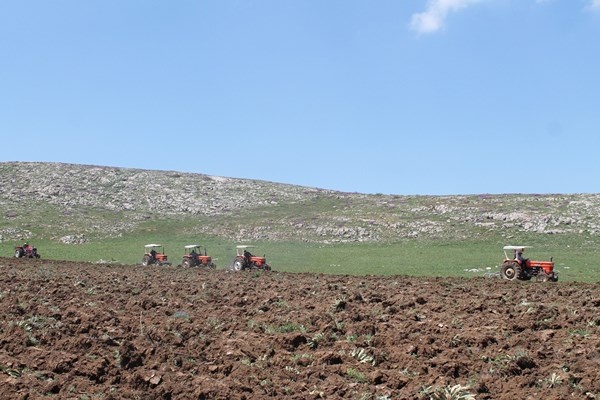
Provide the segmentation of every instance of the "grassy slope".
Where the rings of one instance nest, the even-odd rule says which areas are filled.
[[[501,237],[489,234],[472,240],[427,240],[411,239],[400,242],[374,243],[322,244],[272,241],[254,242],[257,247],[254,251],[258,255],[266,254],[268,262],[278,271],[331,273],[336,274],[374,274],[389,275],[402,274],[428,276],[479,276],[496,271],[503,258],[502,245],[509,243],[534,245],[527,257],[543,260],[553,256],[562,281],[598,281],[598,262],[600,255],[597,238],[574,235],[552,235],[532,234],[511,238],[509,242]],[[89,261],[108,260],[128,264],[138,263],[142,257],[144,244],[154,242],[163,243],[174,266],[180,263],[184,244],[200,243],[206,246],[210,255],[214,257],[219,268],[226,268],[235,253],[236,242],[194,234],[198,222],[167,220],[144,222],[136,230],[116,238],[92,239],[88,243],[76,245],[66,244],[44,238],[44,233],[29,240],[36,245],[44,258]],[[15,242],[0,243],[0,255],[11,256]],[[51,223],[46,227],[51,230]]]
[[[496,271],[503,258],[502,246],[506,244],[524,244],[534,246],[527,256],[533,259],[548,259],[553,256],[562,281],[599,281],[600,236],[585,234],[543,234],[477,227],[460,220],[449,220],[447,215],[432,215],[451,233],[439,238],[406,238],[382,237],[376,242],[320,244],[304,240],[303,235],[316,235],[307,230],[295,232],[294,223],[319,225],[322,220],[341,221],[339,226],[354,226],[368,224],[365,220],[382,221],[400,215],[395,221],[403,225],[419,220],[420,216],[405,211],[413,207],[428,209],[438,205],[439,198],[413,196],[384,198],[380,196],[329,196],[323,195],[304,202],[282,203],[277,206],[240,210],[214,217],[199,216],[162,219],[149,212],[114,212],[80,206],[71,208],[67,212],[41,201],[18,205],[0,202],[0,229],[17,227],[32,232],[30,242],[36,245],[44,258],[88,261],[109,260],[127,264],[140,263],[145,243],[158,242],[164,244],[173,264],[177,265],[181,260],[184,245],[198,242],[206,246],[220,268],[226,268],[234,255],[236,242],[233,238],[243,226],[259,227],[275,234],[283,232],[283,239],[254,241],[256,254],[266,254],[269,262],[276,270],[294,272],[316,272],[340,274],[397,274],[447,276],[473,276]],[[518,209],[522,197],[506,195],[482,200],[478,195],[442,200],[444,204],[456,202],[474,206],[477,213]],[[61,236],[85,233],[88,243],[77,245],[60,243]],[[0,242],[0,256],[12,256],[15,241]],[[381,208],[372,200],[403,204],[405,208]],[[107,225],[114,226],[114,232],[105,230]],[[533,203],[527,203],[528,207],[544,207]],[[206,234],[215,231],[205,227],[218,228],[216,234]]]

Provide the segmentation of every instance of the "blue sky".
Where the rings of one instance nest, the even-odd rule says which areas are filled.
[[[600,193],[600,44],[600,0],[180,0],[176,1],[126,0],[83,1],[79,0],[0,0],[0,161],[50,161],[191,172],[270,181],[353,192],[397,194],[562,193]]]

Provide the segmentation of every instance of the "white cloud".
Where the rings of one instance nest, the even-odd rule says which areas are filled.
[[[425,11],[413,14],[411,19],[410,28],[419,33],[425,34],[437,32],[444,27],[445,21],[449,14],[465,8],[479,2],[492,0],[428,0]],[[587,4],[586,9],[591,11],[600,12],[600,0],[586,0]],[[555,0],[535,0],[536,4],[548,3]],[[568,2],[573,0],[564,0]]]
[[[429,0],[425,11],[421,13],[417,13],[412,16],[410,27],[412,29],[420,33],[432,33],[441,29],[449,13],[466,7],[481,0]],[[592,0],[595,2],[599,2],[600,0]]]
[[[600,0],[591,0],[588,6],[589,9],[595,11],[600,11]]]

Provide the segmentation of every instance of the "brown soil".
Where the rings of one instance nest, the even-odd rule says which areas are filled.
[[[600,398],[600,284],[509,282],[493,278],[470,279],[360,276],[246,272],[234,273],[170,267],[111,266],[59,261],[0,258],[0,399],[250,399],[273,398],[306,399],[429,399],[431,391],[456,385],[468,386],[477,399]]]

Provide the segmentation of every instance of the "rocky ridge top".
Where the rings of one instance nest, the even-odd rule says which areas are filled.
[[[437,196],[372,195],[342,192],[255,180],[211,176],[202,174],[55,163],[33,163],[11,162],[0,164],[0,211],[5,220],[0,226],[0,240],[15,240],[31,233],[23,227],[23,209],[48,206],[63,217],[56,233],[66,243],[80,243],[88,232],[103,232],[105,236],[114,236],[132,229],[141,222],[155,218],[187,218],[210,219],[213,223],[203,225],[196,233],[212,234],[236,240],[293,240],[328,243],[332,242],[391,241],[414,238],[459,240],[492,232],[503,232],[508,238],[516,232],[548,234],[581,234],[598,235],[600,231],[600,194],[564,194],[542,195],[528,194]],[[109,224],[103,223],[101,216],[119,212],[120,217]],[[85,229],[74,220],[88,219]]]

